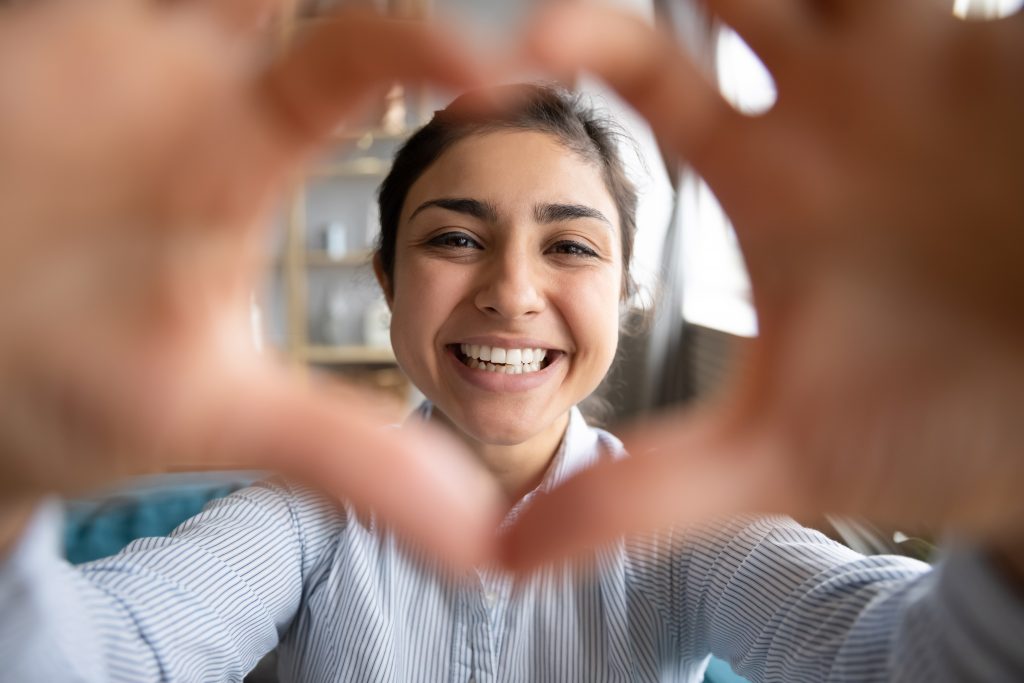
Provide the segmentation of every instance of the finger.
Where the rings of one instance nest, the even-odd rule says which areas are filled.
[[[756,0],[705,0],[709,10],[739,34],[747,43],[769,66],[793,52],[806,33],[812,26],[801,3],[794,0],[778,0],[771,2]]]
[[[425,426],[409,425],[396,429],[395,411],[367,392],[339,387],[330,392],[309,390],[288,379],[277,379],[252,387],[242,396],[236,396],[221,423],[213,428],[216,457],[228,460],[232,466],[274,470],[307,482],[332,496],[349,501],[358,508],[372,511],[405,535],[462,568],[485,560],[492,554],[493,534],[500,516],[500,498],[496,484],[454,441]]]
[[[345,114],[353,110],[374,88],[396,82],[429,83],[460,90],[483,85],[485,77],[469,50],[455,37],[425,23],[388,19],[367,11],[350,10],[317,23],[259,82],[259,91],[278,114],[277,124],[289,129],[302,145],[315,145],[331,133]]]
[[[208,14],[219,27],[231,34],[245,35],[255,33],[267,27],[275,15],[282,13],[290,0],[157,0],[158,5],[176,9],[194,9]]]
[[[898,5],[909,6],[914,6],[914,13],[923,10],[949,14],[949,6],[930,0],[906,0],[901,3],[892,3],[885,0],[800,0],[807,14],[820,21],[829,21],[838,22],[847,21],[853,18],[861,18],[879,14],[880,11],[884,12]]]
[[[838,33],[856,31],[866,31],[876,38],[890,31],[900,32],[899,35],[905,35],[907,30],[914,39],[928,28],[951,21],[952,16],[950,4],[931,0],[904,0],[900,2],[891,2],[884,0],[801,0],[805,14],[810,22],[816,24],[821,29],[820,34],[825,40],[833,41]]]
[[[534,501],[503,540],[503,558],[512,568],[527,569],[544,562],[569,557],[623,535],[650,531],[742,511],[774,511],[781,501],[796,502],[790,497],[784,475],[755,443],[727,437],[705,416],[672,413],[637,426],[626,438],[629,457],[585,471],[551,493]]]
[[[670,36],[649,26],[636,15],[602,6],[576,3],[559,3],[542,12],[527,33],[526,49],[541,65],[559,75],[582,70],[593,72],[611,85],[649,121],[662,142],[693,162],[702,155],[711,153],[715,139],[726,125],[735,121],[739,116],[720,95],[712,82],[674,42]]]

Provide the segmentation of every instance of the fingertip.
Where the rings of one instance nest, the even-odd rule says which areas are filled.
[[[430,552],[443,558],[454,567],[468,568],[490,560],[496,555],[495,532],[507,504],[496,481],[466,450],[462,444],[433,426],[408,419],[400,429],[395,425],[384,434],[378,432],[368,436],[379,447],[366,454],[381,465],[378,480],[368,483],[356,494],[379,512],[398,532],[427,547]]]
[[[345,386],[305,387],[286,380],[264,388],[261,396],[249,395],[236,417],[236,433],[245,429],[246,435],[233,443],[236,462],[252,462],[316,488],[330,497],[347,501],[358,509],[371,511],[397,533],[456,567],[467,568],[497,555],[495,533],[502,512],[507,506],[494,479],[454,440],[428,425],[411,423],[400,427],[398,421],[388,420],[394,408],[365,391]]]
[[[522,542],[520,534],[511,533],[502,536],[496,547],[496,560],[503,569],[515,573],[527,573],[542,565],[542,558],[549,558],[549,554],[542,552],[538,552]]]
[[[515,520],[512,526],[504,530],[497,536],[495,550],[497,560],[501,566],[511,571],[520,572],[529,570],[536,566],[536,553],[531,552],[531,546],[523,541],[531,536],[526,529],[529,517],[528,509]],[[533,533],[532,538],[535,545],[541,539]]]
[[[588,520],[593,521],[587,506],[588,500],[585,494],[582,498],[577,495],[578,488],[569,482],[552,491],[536,496],[510,527],[501,534],[498,550],[500,559],[504,566],[514,571],[525,572],[575,557],[596,545],[601,539],[593,539],[593,528]]]
[[[535,15],[524,34],[523,51],[527,58],[557,72],[565,72],[575,65],[582,47],[579,43],[579,36],[584,33],[580,27],[593,22],[592,11],[583,11],[577,3],[563,2],[547,3],[544,8]]]

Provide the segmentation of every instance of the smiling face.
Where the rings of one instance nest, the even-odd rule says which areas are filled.
[[[392,316],[391,338],[398,362],[413,382],[465,437],[490,445],[523,444],[540,435],[563,429],[569,409],[597,388],[613,360],[618,338],[622,261],[619,217],[598,165],[565,148],[554,136],[537,132],[511,130],[472,135],[452,145],[410,187],[399,222],[394,272],[389,294]]]

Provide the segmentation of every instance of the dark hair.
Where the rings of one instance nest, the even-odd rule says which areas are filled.
[[[378,195],[381,229],[377,249],[383,272],[392,281],[399,220],[408,191],[418,178],[452,145],[471,135],[510,129],[543,132],[551,135],[570,150],[599,165],[608,190],[616,205],[620,221],[623,264],[622,296],[624,301],[635,292],[635,284],[630,274],[630,264],[636,225],[637,190],[627,176],[617,148],[617,138],[630,139],[614,122],[583,102],[580,96],[556,85],[532,83],[502,86],[463,94],[442,110],[436,112],[431,120],[408,139],[396,155],[392,168],[380,186]],[[481,99],[502,101],[502,107],[481,106]]]

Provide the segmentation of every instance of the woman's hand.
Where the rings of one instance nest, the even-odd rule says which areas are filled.
[[[135,0],[99,0],[87,3],[61,1],[0,10],[0,415],[0,514],[14,520],[18,511],[47,492],[76,493],[122,475],[182,466],[272,469],[303,478],[358,504],[373,506],[385,518],[460,563],[483,553],[496,515],[496,487],[453,445],[432,434],[414,435],[382,428],[399,414],[363,392],[311,390],[253,349],[248,318],[249,298],[259,284],[269,213],[308,157],[371,91],[397,80],[429,81],[456,88],[476,85],[480,78],[454,40],[426,26],[353,11],[321,23],[286,53],[268,65],[251,30],[270,5],[252,2],[255,17],[234,1],[144,3]]]
[[[733,110],[671,39],[630,17],[591,5],[567,4],[548,11],[532,32],[531,52],[558,74],[583,67],[605,78],[645,115],[661,137],[706,178],[735,225],[752,280],[761,335],[743,348],[726,391],[699,408],[670,412],[624,433],[631,459],[587,472],[530,508],[508,538],[511,562],[527,565],[624,533],[736,511],[859,513],[887,522],[947,525],[981,537],[1007,533],[1018,539],[1024,520],[1024,455],[1024,200],[1024,13],[992,23],[964,23],[931,1],[801,0],[709,0],[707,6],[746,38],[777,81],[778,100],[772,111],[752,119]]]

